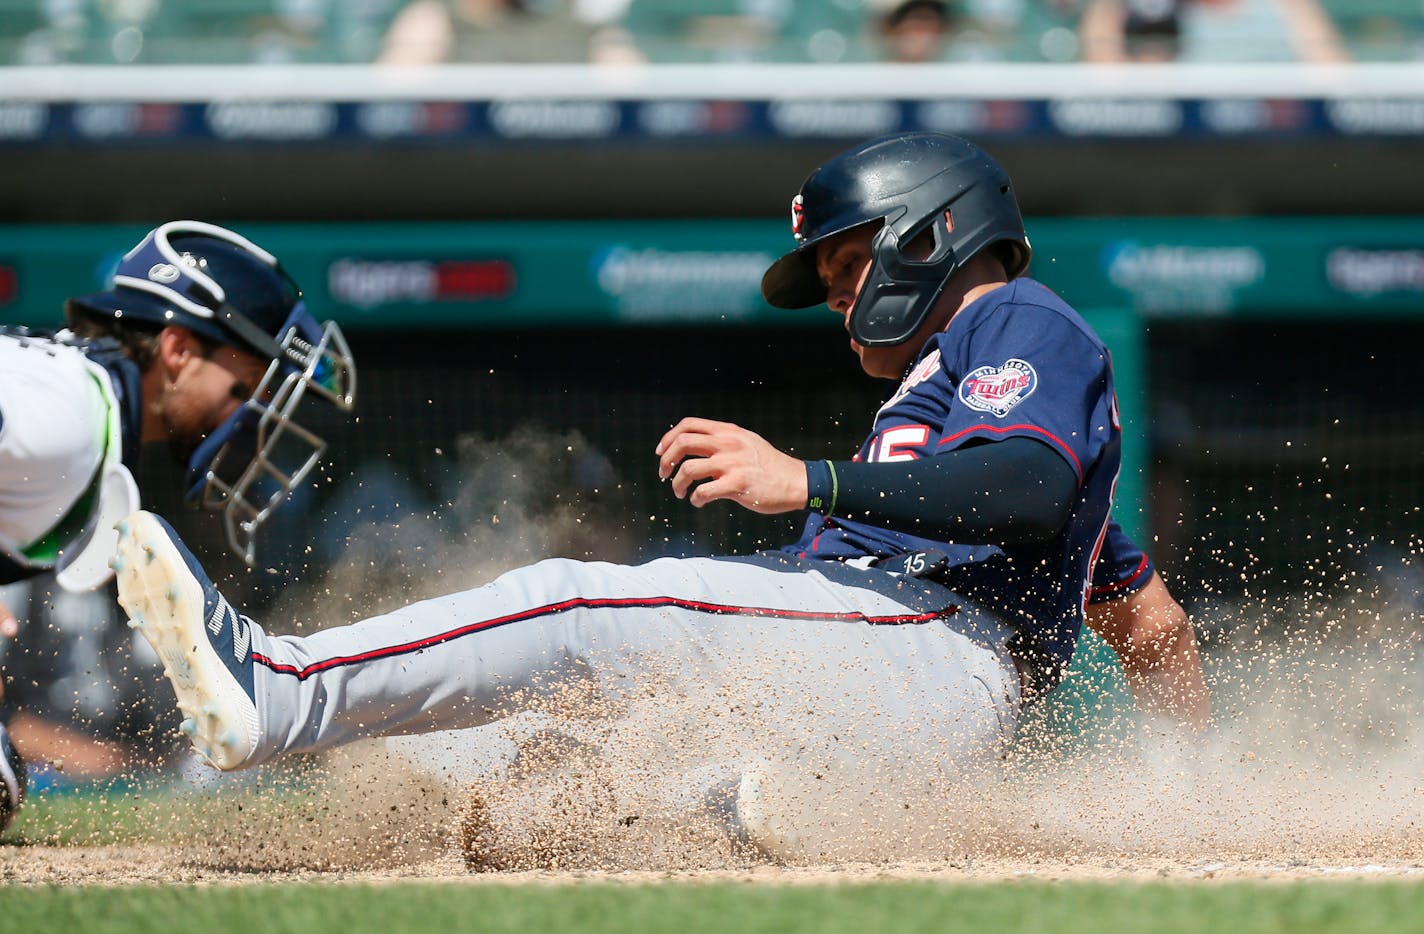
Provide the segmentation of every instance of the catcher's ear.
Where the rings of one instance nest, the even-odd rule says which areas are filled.
[[[177,372],[194,357],[205,357],[206,353],[203,344],[192,331],[184,327],[173,325],[163,328],[159,335],[158,351],[156,361],[162,367],[164,372],[171,375]]]

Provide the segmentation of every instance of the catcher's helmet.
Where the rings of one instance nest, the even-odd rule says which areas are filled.
[[[994,244],[1005,243],[1005,271],[1011,279],[1026,270],[1031,250],[1008,176],[994,159],[967,140],[938,133],[919,132],[890,135],[866,142],[829,160],[810,175],[793,202],[793,233],[799,245],[771,266],[762,279],[762,294],[771,305],[786,308],[806,307],[826,301],[827,293],[815,266],[815,246],[828,238],[863,224],[884,223],[873,240],[871,270],[850,314],[850,334],[861,346],[896,345],[910,339],[923,323],[946,280],[971,257]],[[906,246],[925,231],[932,233],[933,246],[924,258],[913,258],[905,253]]]
[[[353,408],[356,368],[342,332],[334,322],[320,322],[307,311],[299,289],[274,256],[247,239],[223,227],[194,221],[173,221],[154,229],[119,261],[109,290],[70,299],[65,310],[140,322],[155,328],[178,324],[208,340],[240,349],[270,363],[265,375],[245,404],[201,442],[189,460],[189,498],[224,513],[229,542],[250,564],[254,558],[254,533],[267,517],[318,462],[326,442],[296,421],[296,410],[308,391],[346,412]]]

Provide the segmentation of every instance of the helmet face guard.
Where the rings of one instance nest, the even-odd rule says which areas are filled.
[[[274,358],[252,396],[197,448],[189,461],[189,499],[222,514],[228,543],[250,566],[255,560],[255,539],[258,529],[317,465],[327,448],[324,439],[303,424],[297,415],[309,395],[349,412],[354,404],[356,373],[353,359],[339,326],[333,322],[318,325],[299,302],[293,311],[293,323],[282,336],[280,357]]]
[[[200,221],[174,221],[159,226],[123,258],[114,276],[114,291],[78,300],[80,305],[124,314],[123,290],[137,290],[152,298],[141,314],[152,315],[151,308],[165,309],[155,323],[179,324],[210,340],[236,347],[270,363],[252,396],[197,447],[188,462],[188,499],[223,514],[228,543],[250,566],[255,560],[255,533],[274,510],[313,469],[326,449],[325,441],[300,422],[298,413],[306,399],[318,399],[348,413],[354,405],[357,370],[342,331],[334,322],[319,323],[307,310],[297,286],[272,254],[230,230]],[[240,267],[273,284],[269,289],[284,297],[262,303],[267,325],[254,321],[253,311],[230,303],[228,289],[208,271],[211,264],[191,242],[191,237],[216,240],[238,254]],[[172,242],[175,237],[187,241],[180,247]]]
[[[763,295],[773,307],[804,308],[827,300],[826,287],[820,282],[815,263],[816,249],[823,242],[855,228],[876,223],[882,225],[872,241],[871,267],[849,316],[850,335],[862,346],[896,345],[910,340],[922,327],[949,277],[976,254],[999,241],[1013,244],[1006,274],[1012,279],[1026,269],[1031,252],[1007,174],[991,157],[966,140],[935,133],[909,133],[876,139],[834,157],[809,176],[793,204],[793,233],[799,245],[768,268],[762,283]]]
[[[921,231],[906,231],[902,236],[894,224],[888,223],[872,239],[870,268],[850,315],[850,334],[862,346],[896,345],[909,340],[919,329],[942,290],[946,280],[959,265],[958,258],[945,241],[943,220],[939,225],[928,228],[935,234],[933,251],[922,261],[910,260],[902,244],[920,237]]]

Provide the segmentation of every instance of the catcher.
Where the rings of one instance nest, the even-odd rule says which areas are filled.
[[[259,527],[317,461],[325,443],[295,420],[298,406],[308,393],[349,412],[353,402],[355,367],[338,325],[316,321],[274,256],[234,231],[202,222],[176,221],[157,226],[120,260],[110,289],[69,299],[65,311],[68,328],[52,335],[11,327],[0,332],[0,585],[51,574],[62,588],[82,593],[112,580],[110,563],[118,538],[112,526],[140,504],[133,474],[141,444],[166,441],[187,467],[188,498],[222,512],[230,545],[250,564]],[[8,821],[23,797],[26,771],[5,730],[0,729],[0,820]],[[0,605],[0,636],[15,638],[21,629],[17,615]]]

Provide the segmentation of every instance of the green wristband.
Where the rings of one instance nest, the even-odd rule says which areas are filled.
[[[808,485],[808,505],[810,509],[829,515],[834,512],[838,494],[838,480],[833,463],[828,460],[806,462]]]

